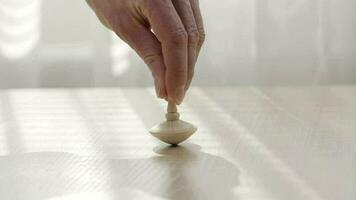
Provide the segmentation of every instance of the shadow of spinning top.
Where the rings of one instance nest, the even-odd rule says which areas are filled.
[[[166,121],[151,128],[149,131],[153,136],[166,143],[173,145],[177,145],[187,139],[196,132],[197,128],[193,125],[187,122],[183,121],[179,119],[180,115],[177,111],[177,106],[173,103],[169,102],[168,104],[166,117]]]

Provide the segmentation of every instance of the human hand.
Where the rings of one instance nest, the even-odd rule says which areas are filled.
[[[199,7],[199,0],[86,0],[92,8],[102,23],[107,27],[112,30],[123,40],[131,46],[150,68],[154,79],[157,96],[173,102],[177,104],[181,103],[194,75],[194,67],[205,38],[203,22]]]

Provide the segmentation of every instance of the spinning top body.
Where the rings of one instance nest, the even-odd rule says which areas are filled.
[[[174,103],[169,102],[168,105],[166,117],[166,121],[153,127],[149,130],[152,135],[162,141],[169,144],[173,145],[177,145],[187,139],[196,132],[197,128],[193,125],[189,123],[179,119],[180,116]]]

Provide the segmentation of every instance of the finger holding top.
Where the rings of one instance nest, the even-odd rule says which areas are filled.
[[[117,35],[127,43],[136,51],[149,67],[155,80],[157,96],[178,105],[183,101],[187,89],[188,89],[194,73],[194,68],[204,37],[202,19],[199,8],[198,0],[86,0],[96,13],[101,22],[109,28],[116,32]]]
[[[143,13],[147,18],[153,30],[161,44],[164,61],[166,68],[165,78],[168,100],[173,102],[179,105],[183,101],[185,93],[185,87],[187,83],[188,75],[188,35],[183,23],[174,6],[170,0],[162,0],[158,1],[154,0],[142,0],[142,5],[141,9]]]

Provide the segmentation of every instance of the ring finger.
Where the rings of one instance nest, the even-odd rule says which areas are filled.
[[[188,78],[186,86],[186,90],[188,89],[193,77],[194,73],[194,69],[197,57],[198,47],[200,39],[200,36],[196,22],[193,10],[191,5],[190,0],[172,0],[172,2],[177,12],[181,19],[188,34]]]

